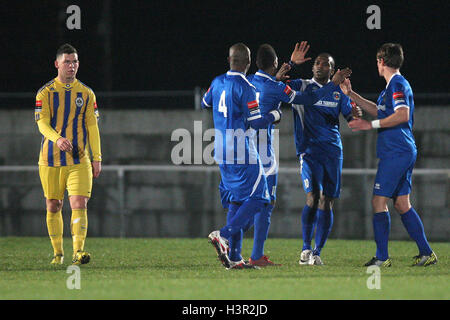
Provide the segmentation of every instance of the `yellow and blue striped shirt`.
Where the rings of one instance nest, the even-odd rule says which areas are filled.
[[[43,135],[40,152],[39,165],[44,165],[54,167],[77,164],[89,161],[87,147],[89,140],[89,127],[95,127],[98,133],[97,121],[98,113],[95,94],[91,89],[76,79],[71,83],[62,83],[56,78],[42,87],[38,92],[36,96],[35,119]],[[72,142],[73,148],[71,152],[65,152],[61,150],[56,146],[56,142],[60,137],[64,137]],[[98,140],[98,148],[91,148],[94,161],[101,161],[101,156]],[[41,124],[44,124],[50,130],[41,129]]]

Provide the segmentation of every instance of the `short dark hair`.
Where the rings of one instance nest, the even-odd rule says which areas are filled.
[[[403,50],[401,45],[397,43],[384,43],[378,50],[376,55],[377,59],[383,59],[385,65],[392,68],[396,69],[400,69],[403,63],[404,59],[404,57]]]
[[[56,53],[56,58],[58,59],[61,55],[66,54],[72,54],[77,53],[77,52],[76,48],[71,45],[67,43],[62,45],[58,48],[58,49]]]
[[[326,52],[323,52],[319,54],[316,58],[317,59],[319,57],[324,57],[328,59],[331,58],[330,64],[332,69],[336,68],[335,67],[335,61],[332,55]]]
[[[262,44],[258,49],[257,53],[256,62],[257,67],[262,70],[265,70],[273,66],[274,63],[277,57],[276,53],[274,49],[271,45],[267,44]]]

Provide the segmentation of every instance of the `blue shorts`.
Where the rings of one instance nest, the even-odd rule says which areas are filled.
[[[300,166],[303,188],[306,193],[312,192],[316,194],[320,193],[321,190],[325,196],[332,198],[340,198],[341,178],[343,159],[337,158],[330,158],[325,156],[319,157],[315,157],[309,154],[304,154],[300,156]]]
[[[229,165],[225,164],[219,165],[221,176],[221,181],[219,187],[222,204],[226,209],[228,207],[228,203],[234,202],[241,203],[249,199],[261,200],[265,203],[270,202],[270,199],[266,177],[262,166],[258,164]]]
[[[411,193],[411,178],[416,159],[417,153],[404,154],[389,158],[383,158],[379,160],[377,173],[375,179],[373,193],[375,195],[393,198],[403,195],[407,195]]]

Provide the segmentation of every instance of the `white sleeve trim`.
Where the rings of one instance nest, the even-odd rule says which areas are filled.
[[[248,121],[250,121],[261,118],[261,116],[259,113],[258,115],[247,118]]]
[[[279,121],[281,117],[279,112],[277,110],[273,110],[269,113],[272,114],[274,117],[274,122]]]
[[[295,98],[296,94],[296,91],[293,90],[294,95],[293,93],[292,96],[288,103],[291,104]]]
[[[399,108],[409,108],[407,109],[411,108],[407,105],[399,105],[395,107],[394,110],[394,111],[398,109]]]
[[[203,102],[206,106],[211,108],[213,106],[210,106],[210,105],[206,103],[205,99],[203,98],[202,100]]]

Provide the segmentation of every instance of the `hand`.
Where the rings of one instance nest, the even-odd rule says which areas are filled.
[[[290,60],[296,64],[297,65],[301,64],[312,59],[313,58],[309,57],[305,58],[305,56],[308,51],[310,47],[307,42],[308,41],[303,41],[300,43],[296,43],[294,50],[291,55],[291,56]]]
[[[73,147],[71,141],[63,137],[61,137],[56,141],[56,145],[57,145],[59,149],[65,152],[69,152],[72,151]]]
[[[338,70],[334,75],[331,81],[336,85],[340,85],[341,83],[345,81],[345,79],[349,77],[351,75],[352,71],[351,69],[347,68],[346,68],[342,70],[338,69]]]
[[[371,130],[372,128],[372,127],[371,123],[365,120],[358,118],[354,120],[353,120],[348,123],[349,128],[351,128],[353,132],[354,131],[367,130]]]
[[[283,64],[278,71],[276,75],[276,80],[279,81],[284,81],[290,78],[286,73],[290,71],[291,70],[291,66],[289,64],[285,63],[283,63]]]
[[[99,176],[102,169],[101,168],[101,162],[99,161],[93,161],[92,164],[93,177],[96,178]]]
[[[350,96],[352,92],[352,88],[351,84],[350,79],[345,79],[340,85],[340,87],[342,91],[345,95]]]
[[[352,101],[351,103],[352,107],[352,117],[356,119],[357,118],[361,118],[363,113],[362,112],[362,108],[356,105],[356,103]]]

